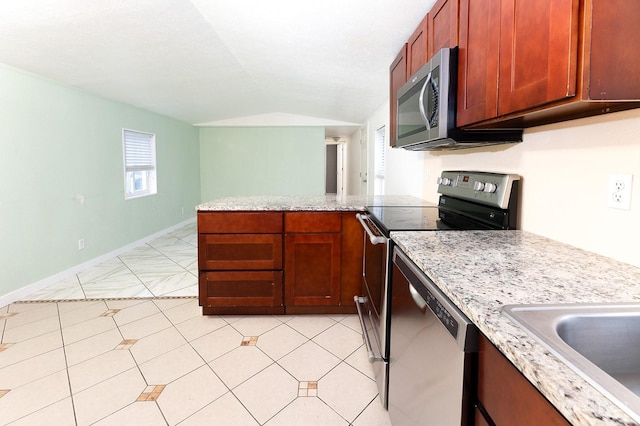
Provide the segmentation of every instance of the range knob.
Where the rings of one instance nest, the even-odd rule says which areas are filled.
[[[484,187],[485,189],[485,185],[483,182],[479,181],[475,181],[473,187],[474,190],[477,191],[483,191]]]
[[[438,177],[437,180],[437,184],[439,185],[450,186],[451,184],[451,179],[450,179],[446,177]]]
[[[493,183],[487,182],[484,187],[484,192],[490,193],[494,193],[497,189],[497,185]]]

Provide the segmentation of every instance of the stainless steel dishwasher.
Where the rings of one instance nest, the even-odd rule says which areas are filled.
[[[475,382],[477,359],[478,330],[469,320],[399,248],[395,247],[393,257],[393,277],[391,311],[389,377],[389,414],[393,426],[418,425],[429,425],[440,426],[473,424],[473,405],[475,398]]]

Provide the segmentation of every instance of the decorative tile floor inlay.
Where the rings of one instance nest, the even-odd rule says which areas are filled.
[[[5,320],[14,316],[18,314],[14,312],[10,312],[12,313],[0,314],[0,320]]]
[[[138,340],[139,339],[126,339],[117,345],[115,349],[118,350],[130,349]]]
[[[318,381],[304,381],[299,383],[298,394],[299,397],[317,397],[317,391]]]
[[[112,317],[120,311],[120,309],[109,309],[109,310],[100,315],[100,317]]]
[[[6,395],[6,394],[10,392],[10,390],[0,390],[0,398],[1,398]]]
[[[247,337],[243,337],[243,339],[241,343],[241,346],[255,346],[258,340],[258,336],[245,336]]]
[[[158,385],[154,386],[147,386],[137,399],[137,402],[146,401],[156,401],[165,387],[165,385]]]
[[[1,352],[7,349],[14,344],[10,343],[2,343],[4,344],[0,344],[0,352]]]

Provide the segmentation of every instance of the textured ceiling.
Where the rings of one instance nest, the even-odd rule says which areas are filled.
[[[290,115],[314,117],[334,124],[362,122],[388,98],[388,67],[400,48],[435,0],[148,0],[21,0],[3,2],[0,6],[0,62],[97,94],[195,124],[200,124],[251,116]]]

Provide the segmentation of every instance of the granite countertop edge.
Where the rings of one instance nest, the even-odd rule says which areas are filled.
[[[479,329],[573,425],[631,425],[637,422],[505,315],[501,307],[508,304],[634,302],[640,302],[640,268],[530,233],[510,230],[502,231],[392,232],[391,237],[398,246],[453,302]]]

